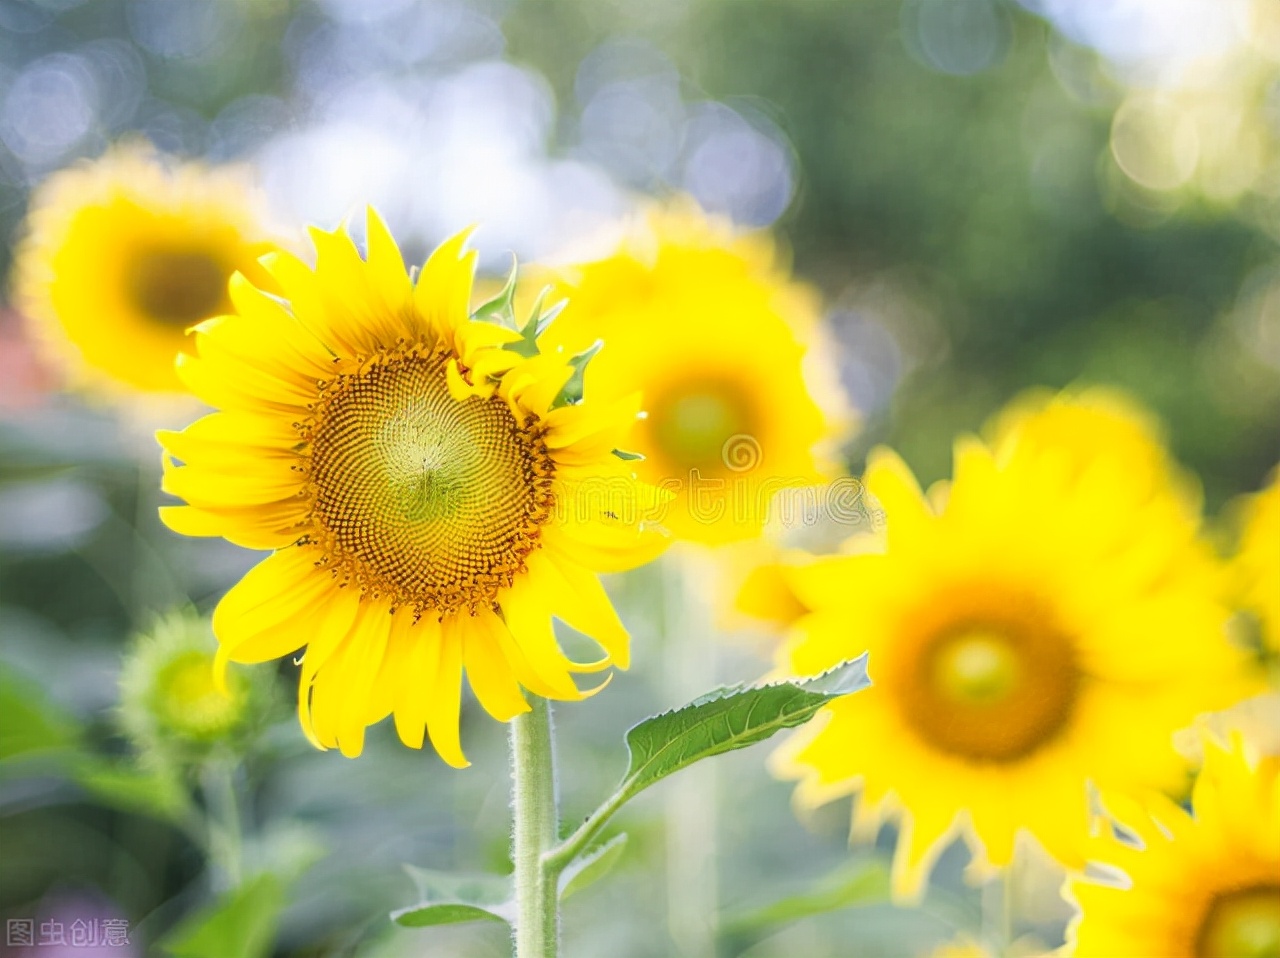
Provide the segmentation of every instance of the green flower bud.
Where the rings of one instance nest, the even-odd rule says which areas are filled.
[[[214,654],[217,646],[208,621],[189,609],[170,613],[156,622],[148,632],[140,635],[126,655],[120,681],[121,700],[120,719],[124,730],[146,760],[196,761],[219,743],[238,750],[261,724],[269,711],[271,698],[270,676],[234,671],[228,673],[225,692],[214,680]]]

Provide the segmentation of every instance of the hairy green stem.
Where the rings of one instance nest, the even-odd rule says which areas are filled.
[[[606,802],[593,811],[578,829],[544,855],[543,864],[558,874],[587,848],[612,817],[633,795],[626,788],[615,791]]]
[[[531,711],[517,716],[511,723],[510,745],[512,757],[513,807],[512,851],[516,897],[515,958],[555,958],[558,948],[559,924],[557,878],[560,869],[553,866],[545,857],[557,842],[558,822],[550,705],[546,700],[530,695]]]

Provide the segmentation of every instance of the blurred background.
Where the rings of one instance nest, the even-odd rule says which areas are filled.
[[[1264,0],[957,0],[556,2],[400,0],[0,0],[0,267],[6,271],[31,190],[51,173],[133,133],[178,156],[251,164],[279,223],[332,226],[367,202],[379,207],[413,262],[449,233],[476,221],[482,269],[589,254],[640,197],[682,193],[745,226],[771,228],[790,251],[795,275],[821,290],[845,389],[863,424],[845,452],[855,475],[872,445],[891,443],[926,483],[949,473],[951,443],[1025,388],[1094,381],[1125,387],[1163,418],[1174,454],[1201,476],[1210,513],[1235,494],[1257,489],[1280,456],[1280,10]],[[66,394],[26,341],[18,315],[0,312],[0,919],[127,920],[132,944],[101,951],[142,955],[205,902],[202,856],[155,782],[132,762],[114,716],[122,649],[156,614],[188,599],[204,611],[260,556],[220,542],[180,539],[156,521],[158,450],[147,425]],[[505,863],[508,802],[503,729],[468,704],[462,722],[472,769],[453,773],[433,755],[408,752],[381,726],[358,762],[307,747],[286,704],[263,737],[240,783],[256,853],[279,863],[282,892],[264,905],[265,955],[505,955],[503,926],[397,929],[385,916],[416,898],[400,864],[479,872]],[[919,910],[884,903],[884,848],[848,850],[846,804],[800,823],[789,809],[790,787],[767,777],[760,748],[721,759],[718,859],[719,953],[744,956],[920,954],[985,920],[981,894],[960,882],[961,850],[943,857],[937,889]],[[662,610],[650,602],[656,569],[610,583],[635,634],[636,666],[605,694],[563,713],[560,728],[567,818],[586,813],[622,773],[621,733],[652,710],[677,704],[652,647]],[[665,956],[679,952],[667,929],[662,794],[655,788],[625,814],[631,845],[615,877],[568,902],[566,955]],[[725,644],[717,667],[726,680],[752,679],[768,668],[758,643]],[[1021,920],[1049,946],[1060,943],[1066,906],[1026,907]]]

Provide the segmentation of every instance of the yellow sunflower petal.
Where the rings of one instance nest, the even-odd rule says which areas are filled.
[[[629,667],[629,637],[597,577],[572,563],[557,559],[553,553],[544,550],[529,556],[528,563],[530,580],[546,593],[548,605],[554,615],[578,631],[594,639],[607,653],[612,664],[621,669]]]
[[[463,667],[461,642],[456,634],[444,637],[437,647],[436,687],[429,693],[427,708],[427,728],[433,747],[446,763],[456,768],[464,768],[469,766],[461,747],[460,736],[461,687]]]
[[[469,322],[471,293],[477,255],[472,251],[463,251],[473,227],[457,234],[436,248],[424,265],[414,289],[414,301],[418,312],[442,340],[453,341],[459,327]]]
[[[220,601],[213,614],[212,625],[220,644],[219,655],[225,661],[252,662],[263,661],[289,654],[306,644],[309,637],[294,626],[301,612],[309,609],[325,592],[325,577],[315,569],[315,554],[301,547],[277,551],[250,570]]]
[[[477,699],[487,712],[497,720],[504,722],[530,709],[521,691],[520,686],[507,659],[504,655],[499,633],[507,628],[492,612],[485,610],[473,616],[461,618],[464,664],[470,685]]]
[[[388,603],[371,601],[366,603],[355,625],[341,669],[342,681],[342,696],[337,719],[337,740],[343,755],[350,758],[358,756],[363,748],[365,730],[372,707],[372,699],[375,681],[382,665],[392,624],[391,610]]]
[[[402,650],[399,677],[395,692],[394,714],[397,733],[404,744],[412,748],[422,748],[426,731],[429,697],[435,688],[440,658],[439,645],[442,640],[440,624],[435,618],[425,617],[417,621],[411,612],[401,612],[393,626],[392,642]]]

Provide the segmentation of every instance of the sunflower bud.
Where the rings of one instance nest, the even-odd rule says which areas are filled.
[[[164,616],[146,633],[139,636],[127,654],[121,674],[121,726],[145,759],[184,762],[195,761],[220,742],[239,748],[268,714],[271,691],[260,677],[251,678],[237,671],[228,675],[225,692],[215,683],[214,656],[216,645],[208,620],[187,609]]]

